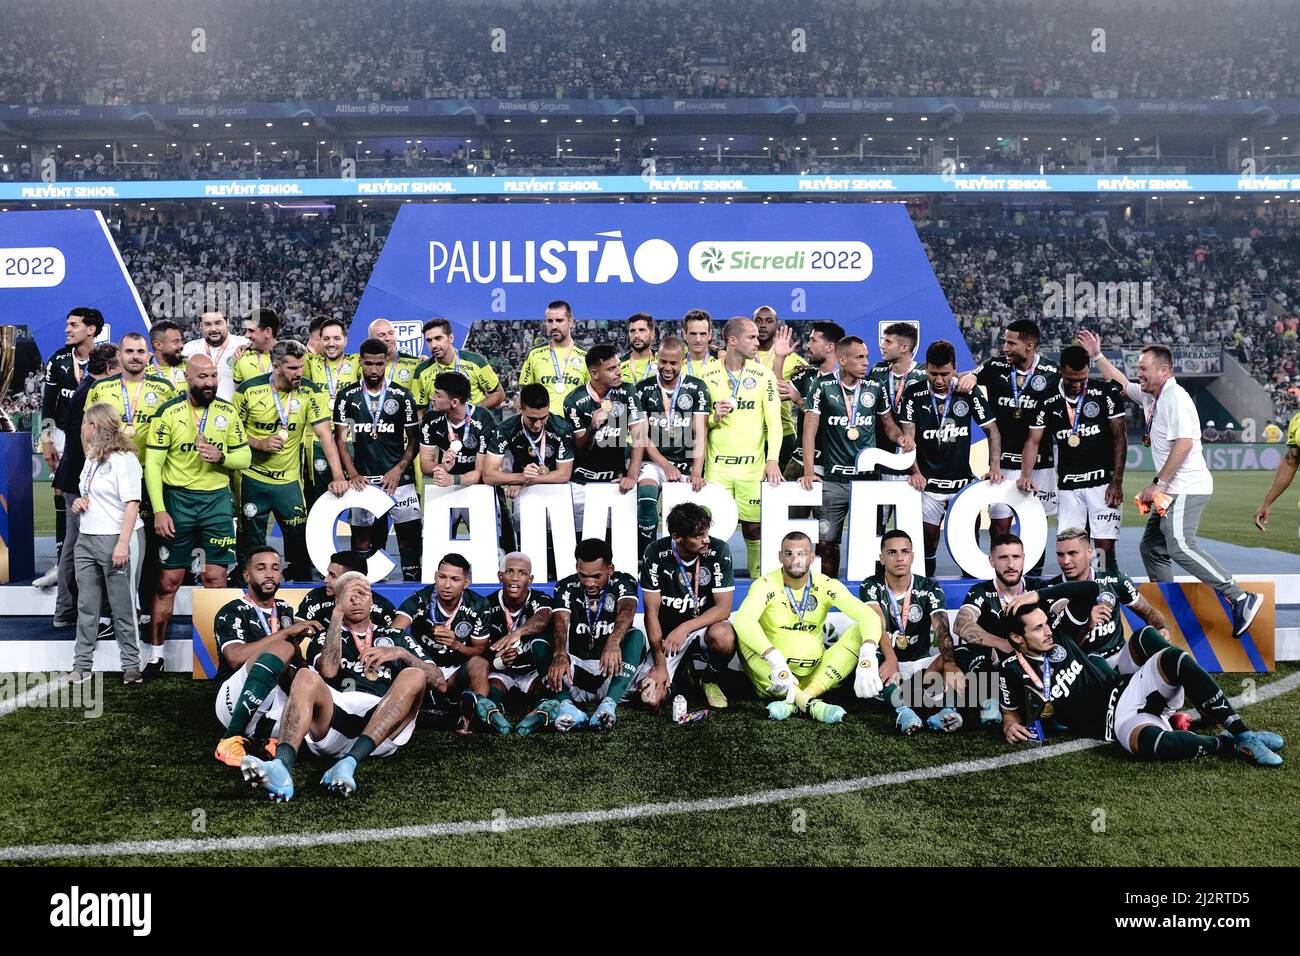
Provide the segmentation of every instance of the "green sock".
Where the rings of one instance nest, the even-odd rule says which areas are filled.
[[[646,646],[646,638],[641,630],[632,627],[625,635],[620,645],[622,662],[619,673],[612,679],[606,696],[612,698],[616,703],[621,702],[633,679],[643,659]]]
[[[1192,759],[1219,754],[1225,743],[1220,737],[1202,735],[1189,732],[1166,730],[1149,724],[1139,731],[1136,755],[1142,759],[1154,761],[1174,761]]]
[[[494,684],[490,684],[488,697],[495,704],[500,705],[505,697],[505,693],[503,689]]]
[[[235,704],[227,729],[226,737],[243,736],[248,723],[269,694],[277,685],[286,665],[278,656],[270,653],[262,653],[249,667],[249,673],[238,699]]]
[[[363,734],[355,740],[347,755],[354,758],[359,763],[372,753],[376,746],[376,742],[371,738]]]
[[[549,640],[541,636],[532,638],[531,651],[543,699],[553,699],[559,701],[565,701],[570,699],[569,691],[567,687],[557,692],[551,692],[549,686],[542,683],[548,674],[553,658],[553,650]]]
[[[278,743],[274,760],[275,759],[281,762],[289,771],[293,770],[294,763],[297,755],[295,747],[286,743]]]
[[[883,696],[887,704],[896,711],[900,710],[907,706],[901,692],[901,683],[896,683],[885,688]]]
[[[1247,731],[1247,726],[1228,700],[1227,696],[1214,680],[1195,660],[1189,653],[1177,648],[1169,647],[1161,652],[1160,669],[1170,683],[1182,686],[1192,702],[1210,721],[1220,723],[1225,730],[1234,735]]]
[[[750,578],[755,579],[759,577],[761,564],[760,557],[761,542],[758,540],[753,540],[745,539],[747,554],[747,567]]]
[[[653,485],[639,485],[637,493],[638,554],[642,554],[654,539],[658,524],[658,488]]]

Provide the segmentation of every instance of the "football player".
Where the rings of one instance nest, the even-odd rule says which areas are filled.
[[[510,690],[516,690],[534,702],[543,690],[535,662],[543,648],[550,646],[551,599],[546,594],[531,587],[534,579],[531,559],[520,551],[506,554],[498,575],[502,587],[488,599],[489,607],[488,627],[493,669],[489,676],[489,703],[480,703],[480,717],[492,724],[491,708],[500,707]],[[560,702],[552,697],[536,703],[515,728],[515,734],[523,736],[551,723]]]
[[[588,483],[617,482],[621,493],[626,494],[636,487],[645,451],[645,417],[637,401],[635,387],[624,383],[615,349],[605,343],[593,347],[585,356],[589,381],[573,390],[564,401],[565,417],[572,431],[574,456],[571,488],[576,526],[581,534],[585,509],[585,490]]]
[[[545,311],[544,326],[547,343],[532,349],[525,358],[519,377],[520,388],[529,384],[541,384],[548,391],[550,411],[563,415],[565,398],[574,390],[589,381],[585,361],[586,351],[578,346],[573,338],[573,317],[570,305],[561,299],[548,304]]]
[[[630,350],[628,356],[621,361],[621,370],[622,380],[633,387],[654,373],[655,363],[654,345],[655,341],[655,319],[645,312],[638,312],[628,318],[626,324]]]

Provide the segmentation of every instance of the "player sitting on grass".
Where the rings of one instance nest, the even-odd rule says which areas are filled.
[[[216,715],[227,731],[216,747],[215,758],[228,766],[237,767],[246,755],[247,734],[257,728],[265,716],[272,751],[287,697],[279,684],[286,667],[296,658],[298,642],[319,632],[320,627],[309,620],[294,622],[292,608],[275,596],[282,582],[280,554],[267,545],[253,549],[246,559],[244,575],[248,589],[246,594],[227,603],[217,612],[213,625],[222,671],[228,674],[216,697]]]
[[[377,627],[370,618],[372,587],[363,575],[349,571],[336,582],[337,601],[327,629],[312,642],[307,655],[313,668],[300,669],[294,679],[282,719],[281,733],[273,761],[246,756],[240,765],[245,781],[265,789],[273,802],[286,802],[294,796],[292,769],[304,738],[313,753],[338,759],[321,779],[322,785],[346,797],[356,790],[356,766],[368,756],[388,757],[410,739],[427,687],[441,692],[445,687],[441,669],[426,658],[418,641],[393,628]]]
[[[335,588],[338,578],[350,571],[366,575],[368,562],[366,556],[358,551],[349,550],[332,553],[327,566],[323,584],[309,591],[299,604],[298,613],[301,618],[318,623],[322,630],[327,627],[335,605]],[[398,611],[389,600],[380,594],[374,594],[370,617],[377,626],[392,626]]]
[[[761,697],[774,700],[767,707],[770,718],[783,721],[797,709],[823,723],[839,723],[845,714],[842,707],[821,701],[820,697],[854,673],[854,691],[859,698],[876,698],[883,689],[876,660],[876,650],[881,638],[881,619],[876,611],[853,596],[840,581],[811,570],[812,544],[809,536],[794,531],[783,538],[780,553],[781,568],[755,580],[732,622],[739,642],[744,668]],[[839,607],[854,623],[834,645],[825,647],[822,634],[824,621],[832,607]]]
[[[1030,591],[1010,602],[1004,620],[1005,634],[1015,653],[1001,666],[1001,703],[1004,737],[1009,744],[1043,740],[1047,727],[1117,743],[1138,759],[1168,761],[1235,753],[1247,762],[1265,766],[1280,765],[1283,740],[1277,733],[1251,732],[1212,677],[1187,652],[1168,643],[1153,627],[1145,627],[1130,638],[1121,660],[1128,675],[1116,671],[1099,655],[1085,653],[1071,637],[1054,632],[1038,593]],[[1215,737],[1172,728],[1170,719],[1182,706],[1186,695],[1208,723],[1222,725],[1224,732]],[[1100,592],[1095,582],[1080,582],[1091,589],[1094,602]]]
[[[865,579],[858,594],[865,603],[878,607],[886,623],[886,633],[880,642],[877,655],[880,677],[885,687],[883,699],[896,713],[896,728],[904,735],[911,735],[926,726],[935,731],[953,732],[961,728],[963,720],[957,708],[946,705],[923,721],[914,708],[922,706],[926,674],[942,675],[944,691],[965,689],[965,675],[954,659],[954,643],[951,637],[942,588],[937,581],[912,573],[914,549],[910,535],[897,529],[886,532],[881,541],[881,563],[884,573]]]
[[[557,583],[552,604],[553,654],[534,643],[533,654],[539,674],[544,675],[548,686],[557,689],[554,725],[562,733],[590,722],[596,729],[612,729],[616,720],[616,708],[634,684],[645,658],[646,639],[642,631],[632,626],[637,607],[637,580],[628,573],[615,570],[610,545],[602,539],[583,539],[575,548],[576,572]],[[591,718],[575,704],[600,701]]]
[[[492,669],[489,675],[489,703],[480,705],[480,716],[490,712],[490,705],[495,705],[500,716],[493,725],[500,733],[510,733],[510,725],[500,706],[510,690],[515,689],[528,697],[539,680],[533,650],[549,649],[549,629],[551,614],[551,600],[546,594],[531,588],[534,578],[531,559],[520,551],[505,555],[498,577],[502,587],[488,598],[488,631]],[[549,699],[527,714],[515,730],[520,735],[528,735],[539,723],[546,726],[560,702]]]

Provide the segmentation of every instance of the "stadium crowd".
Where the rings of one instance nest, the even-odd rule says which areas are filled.
[[[0,5],[0,103],[97,104],[289,100],[306,97],[361,101],[461,97],[673,97],[917,95],[1232,98],[1270,98],[1297,94],[1300,78],[1294,68],[1299,29],[1285,0],[1224,4],[1201,0],[1179,4],[1086,2],[1044,10],[1029,0],[987,0],[934,4],[889,0],[861,5],[819,0],[798,6],[729,0],[712,3],[565,0],[508,5],[392,0],[367,5],[351,0],[290,0],[274,4],[235,0],[221,4],[221,19],[193,0],[89,0],[77,4],[6,0]],[[807,30],[806,54],[793,52],[795,28]],[[505,52],[490,49],[495,28],[505,29]],[[1105,52],[1094,49],[1097,29],[1105,30]]]

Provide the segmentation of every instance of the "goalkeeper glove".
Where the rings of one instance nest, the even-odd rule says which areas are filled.
[[[854,685],[855,695],[861,699],[871,699],[879,696],[883,690],[883,683],[880,677],[876,659],[876,644],[868,642],[864,642],[858,665],[855,670]]]
[[[795,683],[787,661],[779,651],[773,650],[766,658],[770,668],[769,689],[770,694],[788,699],[794,691]]]

